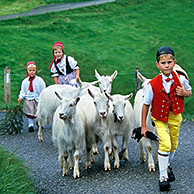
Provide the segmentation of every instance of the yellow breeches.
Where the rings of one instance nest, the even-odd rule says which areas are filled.
[[[163,152],[173,152],[177,149],[178,143],[179,133],[179,129],[182,121],[182,117],[181,114],[175,115],[170,110],[168,118],[168,123],[166,123],[162,121],[158,120],[153,117],[152,118],[156,126],[157,131],[159,139],[160,139],[159,144],[159,150]]]

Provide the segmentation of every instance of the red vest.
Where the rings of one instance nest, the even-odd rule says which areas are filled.
[[[151,84],[154,95],[152,103],[152,116],[158,120],[160,120],[164,122],[168,122],[168,117],[170,109],[175,115],[176,115],[183,112],[184,108],[184,97],[183,97],[176,95],[176,94],[175,90],[177,86],[182,86],[179,79],[176,74],[172,71],[173,78],[172,83],[169,94],[167,94],[162,84],[162,78],[161,74],[160,74],[151,80],[150,83]]]

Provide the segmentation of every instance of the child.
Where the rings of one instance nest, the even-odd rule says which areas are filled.
[[[30,132],[34,132],[34,121],[36,117],[37,107],[38,101],[40,94],[45,87],[45,83],[42,78],[36,75],[37,69],[35,62],[31,61],[33,62],[28,62],[26,68],[27,74],[26,78],[22,81],[20,94],[19,95],[18,104],[20,103],[23,98],[24,100],[23,111],[27,117],[28,119],[28,131]]]
[[[146,131],[150,131],[149,130],[146,125],[146,121],[148,110],[151,103],[152,107],[152,118],[155,124],[160,141],[159,142],[158,158],[159,164],[159,172],[160,176],[159,181],[159,187],[161,191],[165,191],[170,189],[170,182],[174,181],[175,177],[170,166],[167,166],[170,164],[170,160],[174,156],[174,152],[177,148],[178,144],[179,130],[181,124],[182,118],[181,114],[184,109],[184,97],[188,97],[192,94],[190,85],[187,79],[182,75],[177,74],[173,69],[176,63],[173,50],[169,47],[163,46],[165,47],[160,47],[156,54],[156,67],[160,70],[160,74],[151,80],[147,86],[145,90],[142,111],[142,127],[141,132],[146,138]]]
[[[61,42],[55,42],[53,46],[53,53],[54,57],[48,69],[51,69],[51,76],[55,78],[54,79],[55,84],[69,84],[77,87],[78,85],[76,81],[77,79],[81,79],[79,77],[79,67],[77,63],[74,58],[70,56],[66,56],[64,53],[64,48]]]

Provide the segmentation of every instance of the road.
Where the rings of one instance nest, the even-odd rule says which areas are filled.
[[[89,1],[73,3],[57,4],[49,4],[42,6],[34,8],[32,11],[22,13],[6,15],[4,16],[0,16],[0,21],[3,20],[13,19],[15,18],[27,16],[38,15],[52,12],[56,12],[66,10],[78,8],[85,7],[89,6],[102,4],[105,3],[113,2],[116,0],[98,0],[94,1]]]
[[[158,169],[154,172],[149,172],[146,164],[141,164],[139,157],[139,144],[135,141],[131,139],[128,146],[129,156],[129,161],[121,161],[119,169],[112,169],[106,173],[103,169],[103,151],[101,143],[98,146],[100,154],[95,157],[95,162],[91,169],[85,169],[85,153],[80,162],[80,168],[81,178],[77,179],[74,179],[70,170],[68,177],[62,177],[58,161],[58,155],[57,150],[53,145],[51,137],[51,125],[48,125],[43,132],[44,142],[39,143],[37,139],[37,132],[29,133],[25,130],[23,130],[22,134],[0,136],[0,142],[8,151],[14,151],[21,158],[26,161],[25,163],[31,170],[30,174],[34,180],[37,193],[44,194],[60,194],[73,193],[97,194],[107,193],[118,194],[118,193],[125,194],[155,194],[159,193],[158,182]],[[193,182],[194,178],[194,151],[193,147],[194,131],[194,122],[192,121],[182,122],[181,128],[179,146],[172,166],[177,180],[171,184],[171,189],[170,194],[190,194],[194,193],[194,186]],[[113,162],[111,158],[111,164],[113,168]],[[24,124],[24,128],[26,128],[26,121]],[[121,143],[121,139],[119,137],[119,143]]]

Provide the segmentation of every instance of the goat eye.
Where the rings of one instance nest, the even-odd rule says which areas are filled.
[[[96,102],[93,103],[96,105]]]
[[[74,105],[72,104],[68,105],[71,107]]]
[[[110,81],[110,84],[112,84],[112,81]]]
[[[97,82],[100,84],[101,84],[101,82]]]

